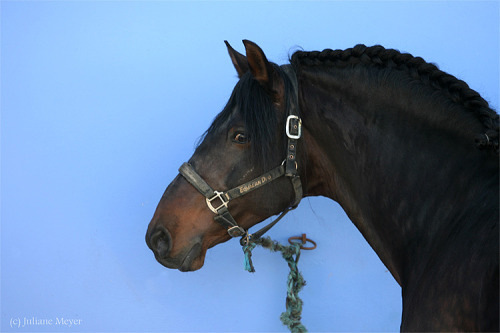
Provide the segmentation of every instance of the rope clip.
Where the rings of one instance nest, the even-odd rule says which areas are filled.
[[[252,236],[252,234],[250,234],[247,232],[241,237],[240,241],[240,245],[243,246],[245,246],[249,244],[250,243],[250,239]]]

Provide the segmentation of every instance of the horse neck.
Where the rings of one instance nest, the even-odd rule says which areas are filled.
[[[472,138],[474,132],[480,132],[481,126],[475,119],[457,106],[449,107],[447,99],[428,92],[426,86],[416,87],[420,95],[387,78],[401,74],[385,73],[385,81],[376,80],[365,71],[353,69],[333,69],[332,73],[320,75],[304,71],[300,77],[300,100],[304,123],[304,141],[307,148],[306,195],[320,195],[328,197],[338,202],[400,284],[404,281],[406,267],[419,259],[421,255],[437,244],[436,239],[472,214],[472,210],[467,203],[488,200],[486,188],[498,183],[498,159],[476,149]]]

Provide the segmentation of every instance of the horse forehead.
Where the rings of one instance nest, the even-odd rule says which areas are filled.
[[[235,154],[231,154],[227,152],[224,146],[225,137],[223,138],[211,135],[206,137],[205,139],[196,150],[192,157],[190,158],[189,163],[195,168],[196,172],[202,176],[212,187],[223,187],[226,179],[233,169],[234,168]]]

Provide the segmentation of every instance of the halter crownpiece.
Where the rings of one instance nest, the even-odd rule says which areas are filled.
[[[290,65],[281,66],[293,87],[293,95],[286,122],[285,132],[288,137],[286,158],[281,165],[258,177],[252,180],[227,191],[216,191],[199,175],[189,163],[183,163],[179,169],[179,173],[206,198],[206,203],[209,209],[217,215],[213,219],[223,226],[231,237],[242,237],[241,244],[246,244],[251,239],[258,239],[289,212],[297,207],[303,195],[301,182],[297,169],[298,165],[296,160],[297,142],[300,138],[302,133],[302,121],[299,116],[298,97],[298,87],[295,73]],[[288,207],[273,221],[253,234],[249,234],[246,230],[239,226],[228,210],[228,203],[232,200],[255,190],[283,176],[290,178],[294,192],[294,202]]]

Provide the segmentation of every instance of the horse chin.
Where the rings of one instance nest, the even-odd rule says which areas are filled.
[[[183,272],[191,271],[195,271],[199,269],[203,266],[204,263],[205,253],[202,253],[202,247],[200,243],[198,243],[193,246],[184,259],[182,263],[178,269]]]
[[[202,249],[201,243],[195,243],[192,247],[184,256],[180,256],[175,258],[160,258],[156,257],[157,261],[164,266],[171,269],[177,269],[182,272],[195,271],[201,268],[204,263],[205,253]]]

